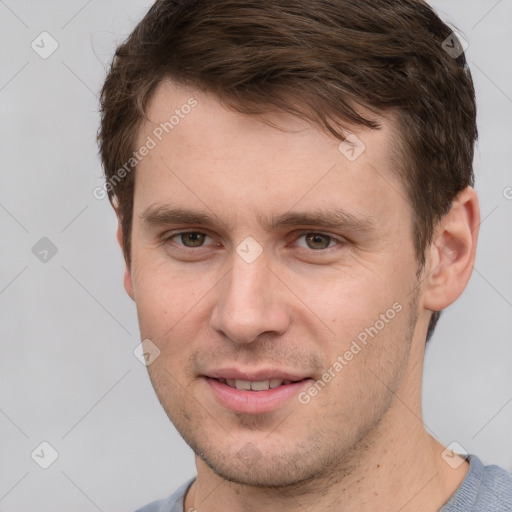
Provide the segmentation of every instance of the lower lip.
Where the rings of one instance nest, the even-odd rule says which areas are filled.
[[[305,379],[301,381],[279,386],[275,388],[261,391],[253,391],[239,390],[217,380],[212,378],[205,378],[215,396],[222,406],[235,412],[253,414],[259,414],[274,411],[285,402],[290,399],[297,396],[301,389],[305,387],[310,383],[311,379]]]

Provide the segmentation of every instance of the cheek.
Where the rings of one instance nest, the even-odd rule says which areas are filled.
[[[409,306],[411,299],[409,295],[410,283],[397,283],[389,272],[376,274],[368,273],[358,279],[348,279],[332,288],[329,294],[317,294],[315,308],[331,330],[325,339],[324,349],[330,365],[334,364],[341,355],[343,368],[338,375],[335,386],[343,386],[338,390],[343,396],[348,390],[359,390],[362,394],[356,401],[368,403],[369,396],[364,395],[378,389],[383,385],[376,376],[389,383],[395,382],[393,374],[406,364],[412,336]]]
[[[384,281],[381,276],[385,273],[361,272],[357,275],[346,272],[341,278],[334,278],[324,281],[323,286],[309,287],[304,287],[302,293],[303,300],[328,327],[338,342],[342,339],[346,342],[356,337],[359,333],[372,326],[380,319],[380,315],[385,314],[403,294],[393,287],[393,283]],[[391,311],[389,316],[394,316],[394,311]],[[307,289],[310,294],[305,294]]]
[[[170,268],[169,264],[150,263],[143,265],[135,266],[135,271],[132,275],[138,318],[142,336],[150,339],[161,340],[171,337],[175,338],[178,346],[181,342],[186,343],[192,334],[191,330],[198,325],[198,314],[205,310],[205,301],[209,292],[215,283],[205,277],[194,279],[190,273],[180,272],[174,268]]]
[[[349,421],[353,418],[363,415],[381,414],[390,402],[392,393],[398,389],[407,368],[409,355],[413,334],[413,319],[407,303],[395,302],[387,307],[377,307],[370,313],[356,313],[344,323],[340,319],[337,339],[328,347],[329,363],[335,376],[332,380],[333,391],[325,397],[328,402],[325,408],[337,412],[340,421]],[[343,407],[339,408],[339,403],[344,403]]]

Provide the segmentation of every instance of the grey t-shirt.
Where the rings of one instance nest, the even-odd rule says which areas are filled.
[[[459,487],[439,512],[512,512],[512,475],[496,465],[484,466],[478,457],[474,455],[469,455],[470,468],[463,481]],[[169,498],[151,503],[135,512],[189,512],[184,510],[184,498],[188,489],[196,478],[192,478],[175,491]]]

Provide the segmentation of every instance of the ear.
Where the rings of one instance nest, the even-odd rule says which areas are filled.
[[[126,263],[123,282],[125,290],[132,300],[134,300],[133,285],[132,281],[131,272],[127,262]],[[117,235],[117,240],[122,251],[123,251],[124,247],[124,241],[122,229],[122,219],[119,213],[116,211],[118,222],[117,232],[116,237]]]
[[[434,239],[427,253],[424,285],[423,304],[426,309],[433,311],[440,311],[450,305],[462,294],[471,276],[475,259],[480,219],[478,199],[476,193],[472,187],[468,187],[461,191],[453,202],[450,210],[439,222],[435,230]]]

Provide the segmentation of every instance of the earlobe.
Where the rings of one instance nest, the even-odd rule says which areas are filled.
[[[132,280],[131,273],[130,269],[127,267],[125,268],[124,277],[124,287],[127,293],[130,297],[133,301],[134,299],[133,286]]]
[[[126,261],[126,265],[124,273],[123,283],[125,290],[132,300],[134,300],[133,286],[131,272],[127,262]],[[117,213],[118,223],[116,237],[122,252],[124,252],[124,241],[123,237],[121,217]]]
[[[425,284],[423,298],[424,308],[433,311],[440,311],[454,302],[463,292],[471,275],[475,258],[480,218],[477,194],[472,187],[466,187],[455,199],[450,210],[439,222],[436,229],[433,242],[427,257]]]

